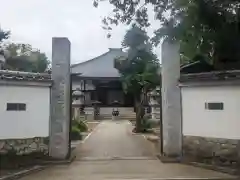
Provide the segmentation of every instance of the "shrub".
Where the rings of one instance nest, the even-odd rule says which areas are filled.
[[[151,128],[155,128],[160,127],[160,120],[154,119],[149,119],[150,125],[151,123]]]
[[[87,132],[88,130],[87,124],[84,121],[80,120],[80,121],[76,119],[73,119],[72,122],[71,132],[70,137],[71,135],[71,140],[81,140],[82,138],[81,132]]]
[[[72,126],[74,126],[78,127],[78,129],[82,132],[87,132],[88,131],[88,127],[85,121],[76,119],[73,119],[72,122]]]
[[[141,126],[141,131],[144,132],[149,132],[147,131],[151,130],[152,126],[151,128],[151,123],[149,119],[147,117],[143,117],[142,119]]]
[[[77,119],[73,118],[75,119],[72,119],[72,125],[71,123],[72,127],[74,126],[77,126],[78,124],[78,123]]]
[[[73,125],[71,129],[71,135],[70,133],[71,139],[72,140],[81,140],[82,138],[81,132],[78,127]]]
[[[78,124],[78,128],[79,128],[81,132],[87,132],[88,131],[88,127],[86,123],[84,121],[80,121]]]

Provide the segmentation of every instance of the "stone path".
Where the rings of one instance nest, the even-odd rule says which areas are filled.
[[[111,121],[104,121],[99,124],[90,136],[86,139],[84,143],[76,148],[77,159],[71,165],[60,165],[49,168],[45,170],[25,177],[20,180],[81,180],[122,180],[126,179],[131,180],[142,180],[173,179],[230,179],[234,177],[225,174],[185,165],[170,163],[172,164],[164,164],[155,158],[153,149],[150,143],[140,135],[132,135],[131,131],[132,127],[128,121],[113,122]]]
[[[77,157],[80,158],[88,159],[86,158],[97,159],[126,158],[154,158],[154,151],[153,146],[140,135],[132,135],[132,124],[128,121],[117,121],[115,122],[110,120],[108,121],[104,121],[97,126],[93,133],[85,142],[80,149],[80,152],[77,154],[81,154],[81,157]]]

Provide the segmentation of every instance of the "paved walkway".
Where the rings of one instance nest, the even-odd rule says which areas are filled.
[[[233,177],[226,174],[185,165],[170,163],[172,164],[164,164],[155,158],[153,149],[150,143],[141,136],[139,135],[132,135],[131,131],[132,127],[128,121],[113,122],[111,121],[104,121],[98,125],[94,131],[76,151],[77,155],[77,159],[70,165],[60,165],[52,167],[40,172],[22,178],[22,180],[101,180],[105,179],[112,180],[135,179],[142,180],[173,179],[224,179],[228,179]]]
[[[92,159],[101,159],[122,158],[134,158],[138,159],[143,158],[155,158],[154,153],[154,149],[151,143],[147,141],[140,135],[132,135],[132,124],[128,121],[123,121],[115,122],[110,120],[108,121],[104,121],[97,126],[94,131],[92,135],[87,138],[85,142],[80,149],[79,153],[82,156],[77,158]]]

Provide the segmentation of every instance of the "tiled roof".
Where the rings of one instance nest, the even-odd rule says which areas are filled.
[[[118,71],[114,66],[114,60],[119,57],[124,56],[126,56],[126,53],[120,49],[115,49],[111,48],[113,49],[109,49],[109,51],[99,56],[87,61],[76,64],[71,66],[71,73],[78,73],[82,74],[79,76],[84,77],[94,77],[113,78],[119,78],[120,76],[119,72]]]
[[[44,82],[48,82],[52,81],[51,76],[50,74],[42,73],[36,73],[26,72],[16,71],[0,70],[0,80],[5,80],[22,81],[31,81]]]
[[[240,79],[240,72],[239,70],[236,70],[232,71],[215,71],[203,73],[184,74],[181,74],[180,78],[180,82],[188,82],[205,81],[203,82],[212,81],[220,81],[235,80]]]

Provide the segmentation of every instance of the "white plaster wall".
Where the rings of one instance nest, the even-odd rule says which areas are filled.
[[[240,87],[234,86],[211,86],[207,87],[181,87],[182,99],[182,107],[183,129],[183,135],[199,136],[206,137],[220,138],[233,139],[240,139],[240,129],[239,131],[240,123]],[[224,110],[211,110],[205,109],[205,102],[224,102]]]
[[[48,87],[19,86],[0,86],[0,139],[11,139],[22,138],[43,137],[47,137],[49,134],[49,124],[50,102],[50,88]],[[7,103],[26,103],[26,111],[6,111]]]

